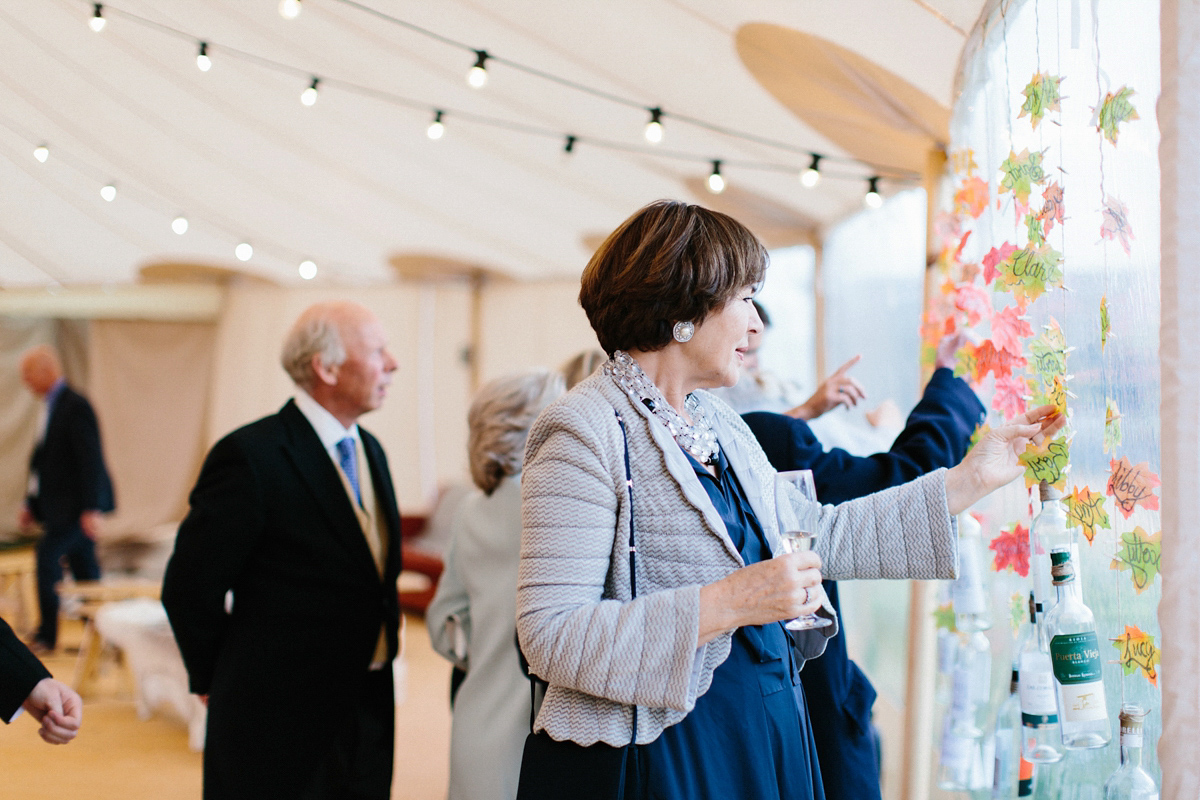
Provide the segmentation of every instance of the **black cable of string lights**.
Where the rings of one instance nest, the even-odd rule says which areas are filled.
[[[582,144],[608,150],[658,158],[709,164],[717,160],[727,166],[744,169],[794,174],[799,171],[796,165],[723,158],[656,147],[643,147],[593,136],[569,133],[554,129],[439,105],[366,86],[347,79],[317,75],[311,70],[264,57],[239,48],[228,46],[109,4],[86,3],[93,7],[95,14],[107,13],[202,46],[209,58],[216,52],[275,71],[317,80],[321,86],[335,86],[345,91],[413,110],[422,110],[442,118],[452,117],[480,125],[563,141],[565,151],[569,153]],[[916,181],[920,177],[912,171],[853,159],[829,156],[675,113],[670,114],[658,108],[651,109],[636,101],[621,97],[484,51],[379,11],[354,0],[334,0],[448,45],[472,52],[535,76],[630,107],[641,108],[728,136],[784,149],[809,156],[812,163],[827,162],[869,167],[873,174],[867,175],[821,169],[821,177],[858,181],[884,177],[890,181],[904,183]]]

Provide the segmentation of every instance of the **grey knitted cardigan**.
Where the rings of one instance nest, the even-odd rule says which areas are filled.
[[[637,742],[647,743],[684,718],[710,686],[713,672],[730,654],[731,630],[698,648],[700,589],[745,565],[689,461],[661,423],[599,371],[541,413],[528,437],[522,483],[523,526],[517,596],[517,627],[522,649],[535,673],[550,683],[534,725],[555,739],[620,746],[630,742],[633,703],[639,707]],[[828,579],[949,579],[957,573],[956,527],[947,510],[943,469],[909,483],[837,506],[823,506],[814,547],[823,560],[822,574]],[[708,411],[722,447],[775,551],[778,537],[774,507],[773,468],[742,419],[723,402],[703,391],[695,394]],[[613,409],[619,410],[627,426],[636,512],[637,598],[631,600],[628,551],[629,509],[624,462],[625,444]],[[837,625],[800,634],[796,655],[802,660],[820,655]]]

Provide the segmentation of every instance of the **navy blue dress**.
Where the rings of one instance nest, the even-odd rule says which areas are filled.
[[[744,798],[759,800],[825,800],[804,695],[788,634],[781,623],[739,628],[733,635],[730,657],[715,670],[709,690],[698,699],[694,709],[679,723],[666,729],[656,741],[639,748],[640,796],[654,800],[690,800]],[[693,458],[693,466],[747,565],[772,556],[762,530],[738,480],[722,453],[718,456],[716,479]]]

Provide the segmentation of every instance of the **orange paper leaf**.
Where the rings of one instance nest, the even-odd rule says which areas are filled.
[[[1110,462],[1111,474],[1106,487],[1106,494],[1113,497],[1118,508],[1126,519],[1130,517],[1139,503],[1146,510],[1159,510],[1159,498],[1154,493],[1154,489],[1162,484],[1159,477],[1150,470],[1147,462],[1142,462],[1134,466],[1127,457],[1123,456],[1119,461],[1113,458]]]

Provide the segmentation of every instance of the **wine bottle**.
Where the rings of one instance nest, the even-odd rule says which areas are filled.
[[[1029,625],[1022,628],[1017,650],[1022,741],[1022,757],[1034,763],[1053,763],[1062,759],[1063,755],[1055,695],[1054,678],[1043,626],[1037,626],[1035,596],[1032,591],[1029,596]]]
[[[1143,737],[1143,720],[1146,714],[1140,706],[1129,704],[1123,706],[1120,715],[1120,765],[1105,783],[1104,790],[1105,800],[1159,800],[1159,791],[1152,777],[1141,766]]]
[[[1111,727],[1107,712],[1100,653],[1093,612],[1082,602],[1080,586],[1076,579],[1071,551],[1064,549],[1051,552],[1052,580],[1057,592],[1057,603],[1047,614],[1045,620],[1056,692],[1057,707],[1063,745],[1069,749],[1091,749],[1105,746],[1111,739]]]
[[[992,800],[1008,800],[1015,797],[1030,797],[1033,792],[1033,764],[1023,757],[1021,751],[1022,724],[1019,697],[1019,672],[1014,664],[1011,676],[1009,696],[998,710],[994,737],[995,759],[992,793]]]
[[[969,632],[986,630],[992,626],[982,568],[982,529],[978,521],[967,511],[958,515],[958,531],[959,575],[952,584],[951,593],[956,628],[960,631]]]
[[[1034,590],[1037,614],[1039,623],[1056,601],[1051,575],[1050,553],[1057,549],[1070,549],[1073,563],[1078,564],[1078,551],[1073,532],[1067,528],[1066,514],[1061,501],[1061,492],[1044,480],[1040,485],[1041,510],[1030,526],[1030,559],[1034,581]]]

